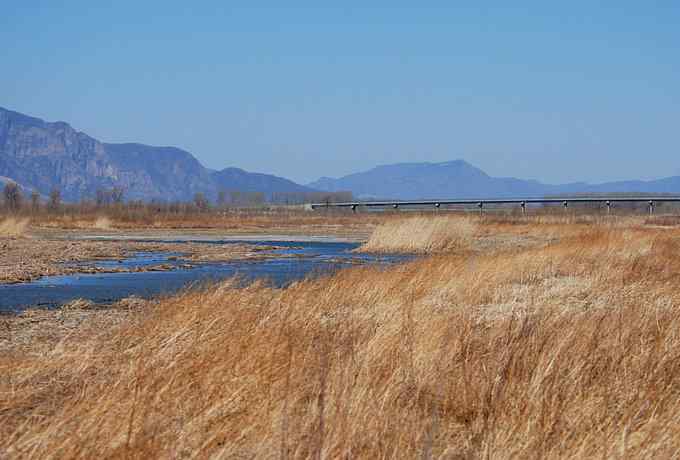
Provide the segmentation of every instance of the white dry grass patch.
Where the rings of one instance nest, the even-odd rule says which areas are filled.
[[[101,230],[111,230],[113,229],[113,225],[112,220],[105,216],[101,216],[96,219],[96,220],[94,224],[94,228]]]
[[[0,237],[4,237],[15,238],[24,237],[29,224],[29,219],[25,218],[19,219],[13,217],[9,217],[0,223]]]
[[[477,223],[470,218],[457,216],[438,216],[434,217],[418,216],[384,223],[376,227],[368,241],[359,249],[363,252],[397,252],[420,253],[448,252],[470,247],[477,228]]]

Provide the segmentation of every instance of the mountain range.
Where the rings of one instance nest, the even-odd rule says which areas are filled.
[[[558,185],[545,184],[538,181],[504,177],[493,177],[463,160],[457,160],[440,163],[402,163],[378,166],[367,171],[351,174],[337,179],[325,177],[309,184],[309,187],[324,191],[351,190],[358,199],[441,199],[537,197],[553,195],[565,195],[583,193],[680,193],[680,177],[676,176],[652,181],[641,181],[637,180],[590,184],[582,182]]]
[[[74,129],[66,122],[49,122],[0,107],[0,185],[11,180],[16,182],[25,190],[36,190],[45,196],[56,187],[66,200],[73,201],[93,197],[98,190],[121,187],[127,199],[191,200],[197,191],[204,193],[213,201],[220,191],[263,192],[268,199],[278,193],[351,192],[360,199],[432,199],[533,197],[582,193],[680,193],[680,176],[650,181],[623,181],[598,184],[578,183],[556,185],[508,177],[493,177],[463,160],[435,163],[402,163],[378,166],[369,170],[337,178],[324,177],[307,185],[301,185],[287,179],[268,174],[254,173],[231,167],[217,171],[206,168],[190,152],[174,147],[157,147],[134,143],[105,143]]]
[[[236,168],[228,168],[218,171],[206,169],[190,152],[174,147],[157,147],[134,143],[104,143],[84,133],[77,131],[65,122],[48,122],[0,107],[0,182],[15,181],[25,190],[36,190],[45,195],[55,188],[59,188],[65,200],[76,201],[84,197],[93,197],[98,189],[122,188],[127,199],[140,199],[189,200],[198,192],[202,192],[214,200],[219,190],[237,190],[243,192],[264,192],[269,198],[273,193],[312,192],[309,188],[280,177],[264,174],[252,173]]]

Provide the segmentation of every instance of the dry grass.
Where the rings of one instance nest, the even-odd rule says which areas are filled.
[[[26,233],[29,223],[29,219],[25,218],[21,219],[10,217],[0,222],[0,237],[4,237],[15,238],[24,237]]]
[[[93,212],[89,213],[66,212],[60,213],[43,213],[31,215],[32,226],[41,231],[51,232],[69,230],[102,230],[120,232],[153,232],[163,230],[175,232],[213,232],[236,234],[331,235],[344,238],[367,238],[376,224],[392,217],[388,215],[339,213],[295,211],[252,211],[233,210],[226,212],[212,212],[188,214],[160,213],[128,214],[122,212],[107,212],[108,227],[102,219],[101,214]]]
[[[106,210],[106,216],[116,228],[125,229],[189,228],[246,229],[313,226],[318,227],[329,226],[340,227],[344,225],[373,224],[383,220],[386,217],[375,213],[359,213],[355,215],[350,212],[318,211],[307,211],[296,209],[232,209],[224,211],[213,211],[201,213],[174,213],[122,208]],[[101,211],[95,210],[81,212],[76,208],[51,213],[45,212],[29,214],[33,223],[41,227],[70,229],[91,228],[102,216]]]
[[[387,270],[368,267],[348,269],[326,279],[297,283],[281,291],[258,284],[240,289],[230,282],[163,300],[108,328],[103,321],[86,321],[69,332],[33,340],[29,348],[11,346],[0,354],[0,457],[55,458],[177,458],[595,458],[672,458],[680,453],[680,420],[676,414],[680,396],[680,233],[675,229],[612,226],[600,223],[493,223],[478,227],[479,234],[493,230],[555,237],[549,246],[461,254],[454,252],[431,256]],[[8,319],[5,334],[21,334]]]
[[[361,251],[372,252],[398,252],[421,253],[441,252],[459,250],[469,246],[473,240],[477,225],[472,219],[454,215],[442,216],[428,216],[423,215],[409,218],[389,220],[377,226],[367,243],[361,247]]]
[[[104,230],[109,230],[113,229],[113,225],[112,220],[105,216],[101,216],[96,219],[94,223],[94,227],[95,229]]]

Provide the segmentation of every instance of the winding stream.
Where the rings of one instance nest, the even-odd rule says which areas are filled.
[[[235,276],[241,277],[245,282],[263,278],[280,288],[296,280],[328,273],[339,269],[357,264],[389,264],[405,260],[404,256],[395,255],[381,256],[353,253],[358,243],[316,241],[308,242],[246,241],[250,244],[273,245],[281,248],[269,252],[281,256],[272,258],[237,260],[226,262],[192,263],[193,268],[183,268],[184,261],[175,253],[142,252],[122,261],[115,260],[90,262],[81,264],[102,267],[140,267],[167,264],[174,266],[170,271],[153,271],[64,275],[44,277],[32,282],[0,286],[0,312],[16,312],[31,307],[53,308],[78,298],[84,298],[99,304],[110,303],[132,295],[147,298],[159,295],[171,294],[193,283],[220,280]],[[244,241],[200,240],[191,242],[210,244],[242,243]]]

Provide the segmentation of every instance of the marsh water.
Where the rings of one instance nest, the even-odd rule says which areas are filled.
[[[395,255],[379,256],[351,252],[359,245],[355,243],[319,241],[306,242],[248,241],[246,243],[279,247],[269,252],[274,258],[235,260],[227,262],[192,263],[192,268],[182,267],[185,263],[177,253],[161,252],[141,252],[121,261],[117,260],[85,262],[80,265],[103,267],[140,268],[167,264],[173,266],[170,270],[47,276],[31,282],[0,286],[0,312],[17,312],[29,307],[53,308],[79,298],[87,299],[99,304],[110,303],[133,295],[145,298],[174,293],[188,286],[221,280],[236,276],[245,283],[261,278],[279,288],[299,279],[331,273],[336,270],[358,264],[374,264],[385,265],[404,260],[404,256]],[[242,241],[200,240],[189,242],[212,244],[244,243]]]

